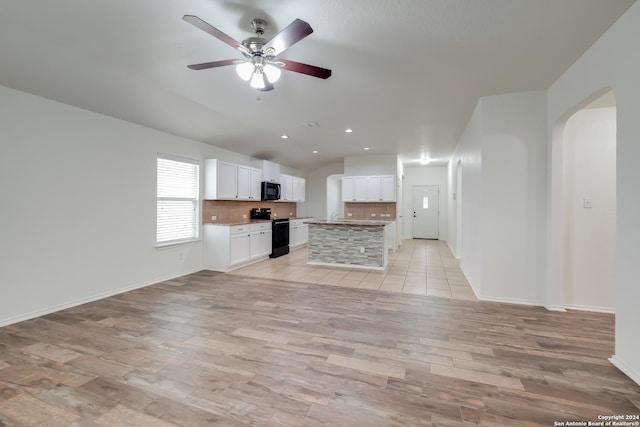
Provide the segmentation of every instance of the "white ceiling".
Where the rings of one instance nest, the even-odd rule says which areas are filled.
[[[396,154],[407,164],[425,154],[444,161],[450,156],[479,97],[504,93],[546,89],[636,0],[183,0],[0,0],[0,84],[125,120],[306,171],[351,155]],[[286,51],[281,57],[332,69],[333,75],[327,81],[286,71],[271,92],[257,92],[236,76],[233,66],[195,72],[186,68],[188,64],[242,57],[238,52],[181,19],[184,14],[196,15],[239,41],[252,35],[248,26],[252,18],[265,18],[270,24],[265,37],[269,39],[297,17],[310,23],[315,32]],[[318,122],[318,127],[305,127],[308,122]],[[351,134],[343,133],[346,127],[354,128]]]

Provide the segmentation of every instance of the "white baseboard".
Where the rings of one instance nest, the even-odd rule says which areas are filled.
[[[549,311],[565,312],[567,311],[565,307],[564,306],[556,305],[544,305],[544,309],[545,308]]]
[[[534,301],[523,300],[517,299],[508,298],[490,297],[479,296],[478,299],[482,301],[488,302],[492,302],[512,304],[532,306],[540,306],[540,304]]]
[[[634,370],[614,354],[612,357],[608,359],[612,364],[631,379],[637,384],[640,385],[640,373]]]
[[[615,308],[601,307],[593,306],[571,305],[565,305],[565,309],[584,311],[597,312],[602,313],[615,314]]]
[[[196,271],[181,273],[181,274],[158,278],[147,282],[139,283],[94,295],[76,300],[66,303],[48,307],[42,309],[12,317],[3,319],[0,319],[0,327],[7,326],[16,323],[39,317],[59,311],[81,305],[133,290],[145,287],[186,275],[194,273],[202,270],[196,270]]]

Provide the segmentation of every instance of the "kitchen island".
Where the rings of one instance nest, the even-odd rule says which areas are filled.
[[[345,267],[372,270],[385,270],[388,262],[388,248],[386,236],[386,228],[390,223],[385,221],[331,220],[306,220],[309,227],[308,256],[308,265],[320,265],[336,267]]]

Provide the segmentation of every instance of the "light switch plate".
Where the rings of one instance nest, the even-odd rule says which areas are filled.
[[[216,221],[217,220],[217,216],[213,215],[215,216],[211,216],[211,220],[213,221]]]
[[[584,198],[583,201],[583,208],[592,208],[592,199],[590,198]]]

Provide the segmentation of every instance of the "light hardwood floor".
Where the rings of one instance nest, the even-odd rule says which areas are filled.
[[[613,315],[579,312],[549,312],[542,308],[492,303],[230,275],[204,271],[42,317],[0,328],[0,426],[442,426],[553,426],[555,421],[597,421],[599,415],[640,414],[640,388],[607,361],[613,353]]]

